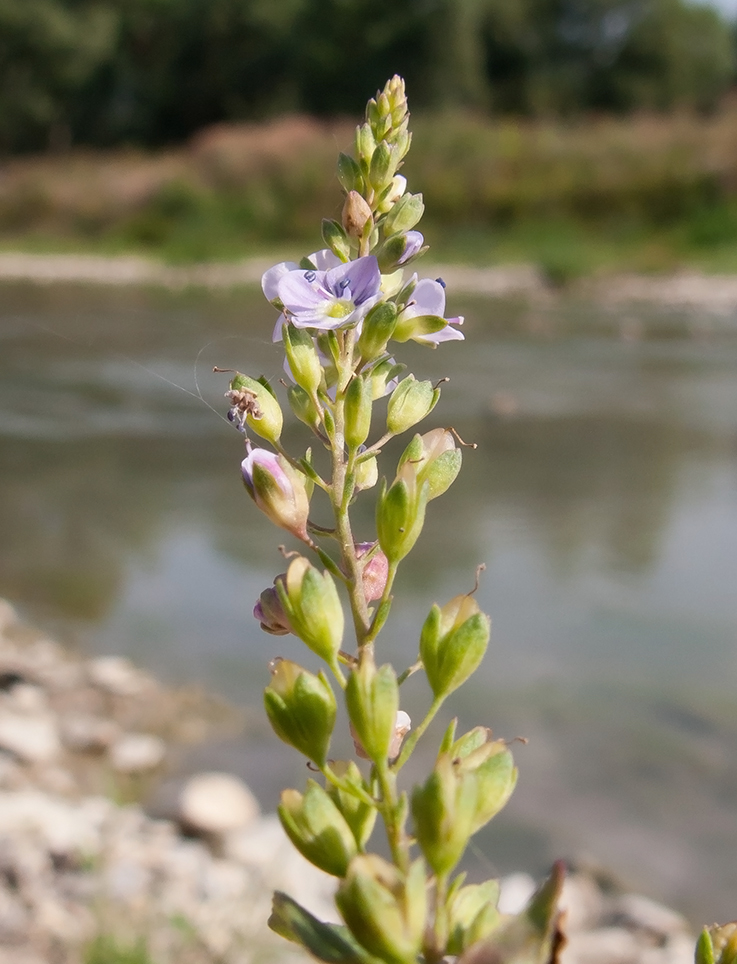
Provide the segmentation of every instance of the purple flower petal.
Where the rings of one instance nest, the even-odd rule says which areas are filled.
[[[293,262],[282,262],[267,270],[263,275],[261,281],[262,290],[267,299],[272,302],[278,298],[278,285],[280,280],[291,271],[298,270],[299,266]]]
[[[412,296],[412,300],[403,313],[403,317],[416,317],[424,315],[437,315],[443,318],[445,307],[445,290],[438,282],[428,279],[422,279],[416,286]]]

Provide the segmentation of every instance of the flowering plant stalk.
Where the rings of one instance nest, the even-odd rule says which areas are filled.
[[[427,780],[407,793],[400,785],[401,772],[443,702],[477,670],[487,647],[491,623],[470,593],[432,607],[419,634],[418,658],[400,672],[378,660],[378,637],[389,616],[396,572],[421,534],[428,505],[450,488],[462,465],[461,441],[451,427],[416,430],[440,400],[441,386],[416,378],[394,359],[394,346],[412,340],[431,347],[462,338],[462,317],[445,317],[445,284],[406,271],[427,248],[417,227],[424,210],[422,195],[410,193],[399,171],[411,142],[404,82],[396,76],[367,105],[365,122],[356,129],[355,156],[339,155],[338,176],[346,196],[340,220],[322,221],[324,248],[297,263],[281,262],[263,275],[262,291],[279,312],[273,338],[284,343],[288,406],[329,455],[323,472],[309,447],[303,455],[289,454],[281,443],[283,411],[268,381],[237,373],[229,385],[230,419],[247,435],[242,474],[248,494],[271,521],[300,541],[303,552],[287,553],[288,566],[261,595],[253,613],[268,634],[296,634],[326,665],[317,675],[288,659],[274,658],[263,701],[275,734],[307,758],[316,775],[303,790],[285,789],[278,810],[285,831],[302,855],[337,880],[336,904],[344,925],[321,922],[285,894],[276,893],[270,927],[323,961],[355,964],[439,962],[453,956],[464,962],[548,961],[554,953],[561,868],[557,867],[523,913],[512,918],[497,911],[497,882],[467,885],[457,869],[471,837],[501,810],[513,791],[517,774],[508,745],[482,726],[457,736],[455,720],[448,726]],[[355,499],[378,485],[378,459],[390,438],[410,433],[394,474],[377,486],[375,537],[359,542],[350,517]],[[428,713],[414,728],[400,705],[401,686],[411,674],[423,670],[430,689]],[[329,756],[338,696],[345,703],[357,759],[336,760]],[[320,527],[310,519],[311,498],[322,493],[332,509],[332,525]],[[369,851],[376,820],[383,822],[391,860]],[[254,445],[248,432],[268,442],[270,449]],[[387,397],[385,415],[377,415],[378,403]]]

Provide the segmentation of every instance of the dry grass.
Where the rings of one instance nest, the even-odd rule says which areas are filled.
[[[571,123],[455,116],[414,118],[415,141],[406,168],[413,189],[424,191],[428,214],[424,223],[439,256],[455,255],[485,261],[524,257],[544,263],[568,251],[572,260],[597,249],[605,261],[615,252],[637,250],[640,267],[666,267],[715,255],[731,258],[737,246],[737,103],[726,103],[717,114],[588,118]],[[184,146],[155,154],[128,149],[111,152],[77,150],[65,155],[17,158],[6,161],[0,172],[0,244],[42,250],[152,251],[176,261],[231,258],[291,242],[317,244],[320,218],[337,214],[342,199],[334,171],[337,150],[350,148],[353,126],[349,121],[323,123],[304,117],[283,117],[262,125],[221,125],[204,130]]]

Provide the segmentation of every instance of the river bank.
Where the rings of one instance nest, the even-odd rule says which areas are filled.
[[[0,252],[0,281],[25,282],[44,285],[61,283],[115,286],[151,286],[177,290],[191,288],[218,290],[258,285],[264,271],[274,263],[274,258],[251,258],[233,262],[175,265],[137,256],[103,256],[83,254],[38,254],[22,252]],[[676,309],[699,310],[723,315],[737,311],[737,274],[706,274],[692,269],[669,274],[618,274],[582,279],[565,285],[566,294],[609,305],[642,304]],[[550,282],[542,271],[530,264],[514,264],[482,268],[464,265],[423,263],[423,274],[442,277],[454,293],[488,297],[522,297],[536,301],[549,301],[562,289]]]
[[[167,688],[128,661],[117,657],[80,658],[21,622],[10,604],[0,599],[0,964],[112,964],[134,961],[138,964],[250,964],[299,961],[300,955],[266,929],[272,890],[284,889],[322,918],[333,918],[333,880],[306,863],[288,843],[274,814],[262,814],[246,785],[230,774],[199,773],[189,778],[182,787],[170,819],[152,818],[141,803],[156,784],[176,770],[177,749],[243,724],[237,712],[212,696]],[[683,916],[644,897],[626,893],[603,871],[580,868],[568,876],[563,900],[568,941],[562,964],[690,964],[694,938]],[[514,874],[503,879],[500,908],[512,914],[524,906],[536,883],[527,874]]]

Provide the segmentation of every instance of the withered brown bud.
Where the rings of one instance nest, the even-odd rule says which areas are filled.
[[[346,232],[350,237],[357,238],[361,237],[368,221],[372,218],[371,209],[363,197],[357,191],[353,190],[347,194],[342,213],[342,224]]]

